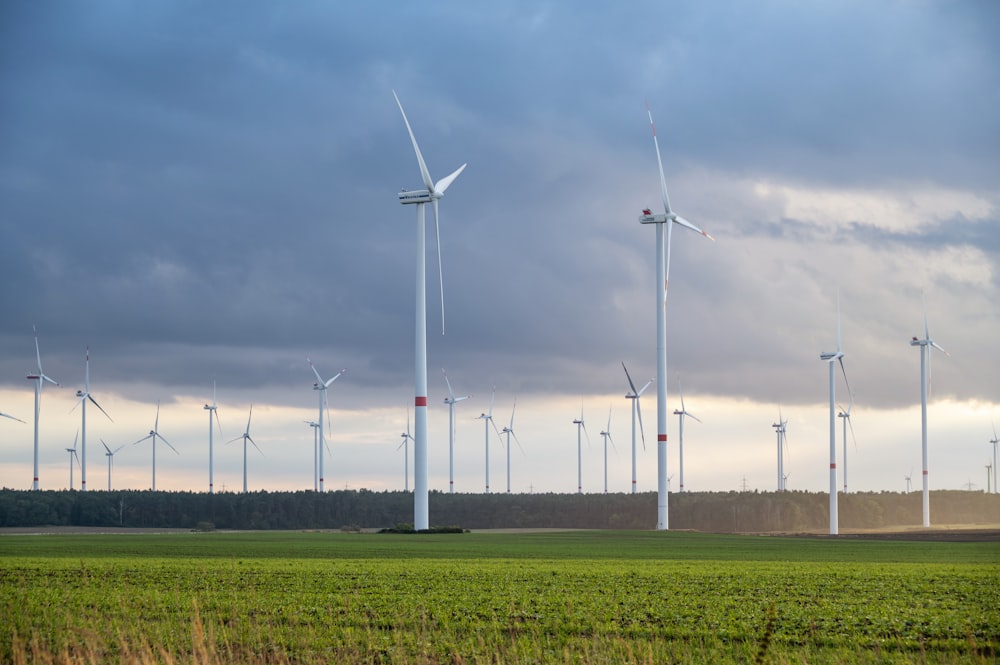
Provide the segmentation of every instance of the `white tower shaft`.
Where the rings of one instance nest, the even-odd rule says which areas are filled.
[[[427,362],[426,325],[426,278],[425,271],[426,255],[425,219],[424,204],[417,204],[417,237],[415,339],[415,393],[414,426],[414,529],[419,531],[429,529],[429,501],[427,471]]]
[[[922,508],[923,526],[926,528],[930,526],[929,492],[928,456],[927,433],[927,390],[926,357],[928,350],[928,343],[920,343],[921,361],[921,400],[922,450]]]
[[[829,531],[830,535],[837,535],[839,531],[838,498],[837,489],[836,440],[835,382],[835,361],[831,359],[828,363],[829,369],[829,423],[830,433],[829,446],[830,458],[829,481],[829,516],[830,522]]]
[[[656,378],[657,388],[657,491],[657,530],[665,530],[669,529],[667,462],[667,430],[668,426],[667,407],[667,391],[666,318],[666,263],[664,239],[664,223],[656,223],[657,301],[657,374]]]

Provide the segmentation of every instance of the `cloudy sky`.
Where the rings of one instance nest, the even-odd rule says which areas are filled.
[[[476,493],[485,487],[483,420],[495,384],[497,426],[505,425],[517,397],[512,491],[576,491],[578,418],[582,406],[590,435],[582,450],[584,491],[603,492],[603,430],[611,409],[610,490],[629,490],[631,418],[622,361],[642,384],[655,373],[655,230],[637,222],[642,208],[662,206],[646,101],[654,113],[673,208],[715,236],[715,243],[679,228],[674,233],[668,328],[670,411],[681,380],[687,409],[703,421],[685,423],[685,485],[693,491],[776,487],[776,418],[788,418],[788,488],[824,491],[828,474],[827,366],[818,355],[835,347],[838,294],[856,441],[848,440],[849,487],[899,491],[920,475],[920,353],[907,342],[924,331],[924,301],[932,337],[951,354],[934,355],[929,415],[931,488],[985,488],[993,421],[1000,423],[1000,272],[1000,12],[994,2],[632,3],[582,11],[576,2],[325,3],[155,2],[5,3],[0,12],[0,303],[0,411],[27,421],[0,420],[0,486],[29,488],[32,476],[34,323],[46,372],[63,386],[44,388],[40,425],[41,487],[67,487],[70,446],[81,424],[74,391],[83,387],[85,350],[90,349],[91,392],[114,421],[88,411],[88,487],[106,487],[106,462],[99,438],[116,448],[115,487],[150,487],[150,444],[130,445],[151,429],[160,402],[159,428],[180,454],[158,447],[157,488],[207,490],[207,411],[215,379],[223,442],[241,434],[252,402],[251,489],[304,489],[313,487],[312,430],[318,407],[307,354],[325,377],[347,370],[332,386],[327,487],[394,489],[403,485],[404,452],[396,450],[413,399],[415,211],[398,203],[399,189],[422,186],[416,160],[392,91],[399,95],[435,180],[468,163],[440,205],[447,330],[441,337],[434,235],[428,237],[430,487],[449,486],[445,367],[458,394],[474,394],[456,408],[456,489]],[[655,490],[655,388],[643,396],[646,451],[639,445],[639,490]],[[239,442],[216,447],[216,488],[239,488],[242,456]],[[506,490],[506,452],[493,434],[490,447],[491,487]],[[670,416],[670,474],[678,485],[677,418]],[[850,400],[838,379],[838,403]]]

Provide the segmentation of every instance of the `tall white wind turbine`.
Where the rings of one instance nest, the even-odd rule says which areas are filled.
[[[582,494],[582,456],[581,431],[586,434],[589,447],[589,435],[586,430],[583,412],[583,406],[581,403],[581,411],[579,419],[575,419],[571,422],[577,426],[578,440],[578,494]]]
[[[674,410],[674,415],[678,415],[679,419],[679,490],[682,494],[685,490],[684,477],[683,437],[684,429],[684,417],[690,417],[700,423],[701,421],[694,415],[686,411],[684,404],[682,386],[680,380],[678,380],[679,394],[681,406],[679,410]]]
[[[81,427],[81,447],[80,454],[81,476],[81,491],[86,491],[86,408],[88,400],[92,403],[107,417],[109,421],[113,421],[107,413],[97,402],[90,393],[89,386],[89,348],[87,346],[85,360],[85,385],[84,390],[78,390],[76,396],[80,398],[82,426]]]
[[[69,453],[70,472],[69,481],[69,489],[73,491],[73,463],[75,458],[78,467],[80,464],[80,459],[77,452],[77,445],[79,437],[79,430],[74,439],[74,443],[72,448],[65,448],[65,451]]]
[[[426,238],[424,204],[432,202],[435,220],[435,236],[437,243],[441,299],[442,335],[444,331],[444,295],[440,248],[440,233],[438,201],[450,185],[465,168],[465,163],[449,175],[435,183],[431,177],[398,96],[393,90],[393,95],[401,112],[413,146],[425,189],[401,191],[398,196],[401,204],[415,204],[417,208],[417,234],[415,342],[415,389],[414,434],[415,461],[414,527],[417,531],[429,529],[429,507],[427,457],[427,359],[426,336]]]
[[[854,439],[855,450],[857,450],[856,438],[854,434],[853,425],[851,419],[851,412],[853,408],[853,396],[846,410],[841,409],[837,416],[843,419],[843,457],[842,461],[843,481],[843,491],[846,495],[848,491],[847,444],[847,432],[849,427],[853,441]]]
[[[410,475],[409,468],[409,441],[414,439],[410,432],[410,422],[409,411],[407,407],[407,421],[406,430],[401,435],[402,440],[397,449],[404,448],[404,491],[409,493],[410,489],[409,482]]]
[[[156,415],[154,423],[154,428],[150,430],[149,434],[133,443],[132,445],[137,445],[142,442],[151,439],[152,441],[152,491],[156,492],[156,442],[158,437],[161,440],[172,450],[179,455],[179,452],[169,442],[169,441],[158,432],[158,421],[160,404],[158,400]]]
[[[785,487],[784,485],[785,477],[783,465],[784,455],[784,438],[786,431],[787,420],[782,418],[781,410],[779,406],[779,417],[778,422],[772,424],[777,436],[777,491],[784,491]]]
[[[942,347],[931,339],[929,332],[929,328],[926,310],[926,302],[924,305],[925,337],[919,340],[915,335],[910,342],[910,346],[916,346],[920,347],[921,373],[921,401],[922,449],[922,508],[923,524],[925,528],[930,526],[929,489],[927,426],[928,375],[930,371],[930,348],[935,348],[948,355],[949,355]]]
[[[820,359],[828,363],[829,377],[829,451],[830,455],[829,468],[829,535],[838,535],[839,529],[836,451],[836,423],[835,386],[836,373],[835,362],[839,364],[848,393],[850,394],[850,388],[843,362],[844,355],[841,345],[841,331],[839,297],[838,295],[837,308],[837,330],[836,351],[820,353]]]
[[[218,418],[217,412],[216,393],[216,383],[213,379],[213,400],[212,405],[205,404],[203,409],[209,411],[209,494],[214,494],[214,452],[213,429],[213,418],[220,432],[220,437],[222,436],[221,423]]]
[[[59,387],[59,383],[49,377],[43,372],[42,367],[36,327],[33,325],[34,338],[36,350],[37,372],[27,375],[26,379],[34,381],[35,386],[34,415],[34,449],[33,462],[34,466],[33,483],[32,490],[39,490],[39,424],[40,400],[43,384],[46,382]]]
[[[319,455],[319,492],[325,492],[324,485],[325,480],[324,475],[325,471],[323,450],[325,446],[325,442],[323,425],[324,417],[324,406],[325,406],[328,424],[329,424],[329,407],[328,390],[330,385],[347,370],[342,368],[338,373],[328,380],[324,380],[320,375],[310,358],[307,355],[306,359],[317,380],[313,387],[314,390],[318,391],[319,413],[318,417]]]
[[[993,447],[993,462],[992,466],[993,478],[993,493],[997,493],[997,473],[998,451],[998,443],[1000,443],[1000,438],[998,438],[995,424],[993,424],[993,438],[989,441]]]
[[[106,455],[108,462],[108,491],[111,491],[112,487],[112,468],[114,455],[122,449],[125,445],[118,446],[113,452],[102,438],[101,442],[106,451],[105,455]]]
[[[655,379],[651,379],[638,391],[623,361],[622,362],[629,386],[629,391],[624,398],[631,400],[632,427],[631,442],[632,464],[632,474],[631,493],[635,494],[637,490],[637,468],[636,445],[636,417],[638,413],[639,430],[642,442],[643,450],[645,450],[644,428],[642,424],[640,400],[641,395],[645,392]]]
[[[639,220],[641,224],[656,224],[657,298],[657,377],[657,465],[658,487],[657,530],[669,529],[668,516],[667,442],[668,415],[667,402],[666,301],[669,282],[669,269],[672,229],[674,222],[711,239],[708,234],[671,210],[657,138],[650,109],[646,104],[657,157],[664,210],[664,214],[653,214],[650,209],[645,209]],[[666,227],[666,238],[664,243],[664,227]]]
[[[449,405],[449,493],[454,494],[454,454],[453,456],[455,431],[454,410],[456,403],[470,398],[471,395],[456,397],[449,380],[446,372],[442,367],[442,372],[444,376],[448,390],[448,396],[444,398],[444,402]]]
[[[485,493],[490,494],[490,464],[489,441],[489,432],[491,425],[499,438],[500,433],[493,420],[492,412],[495,400],[495,387],[494,385],[489,408],[489,411],[481,414],[478,418],[484,421],[485,441]]]
[[[510,439],[512,435],[516,443],[521,446],[513,427],[514,419],[514,415],[516,408],[516,396],[514,399],[510,421],[509,425],[502,428],[501,433],[506,435],[506,464],[507,468],[506,479],[506,493],[511,494],[511,450]]]
[[[604,493],[608,494],[608,445],[609,441],[614,446],[610,431],[611,411],[611,407],[609,407],[609,414],[606,428],[600,432],[603,440],[604,468]]]
[[[249,410],[248,420],[245,431],[243,434],[227,442],[227,444],[237,441],[242,440],[243,446],[243,494],[248,493],[247,458],[247,442],[251,443],[263,457],[262,452],[250,434],[250,427],[252,415],[252,403]]]

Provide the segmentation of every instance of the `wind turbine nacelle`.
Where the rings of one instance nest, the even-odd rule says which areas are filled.
[[[654,214],[644,209],[643,214],[639,219],[640,223],[646,224],[665,223],[672,220],[673,217],[666,214]]]
[[[400,204],[410,204],[429,203],[442,197],[425,189],[423,190],[402,190],[398,195]]]
[[[838,352],[826,352],[820,354],[820,359],[826,361],[831,361],[838,358],[842,357],[843,354]]]

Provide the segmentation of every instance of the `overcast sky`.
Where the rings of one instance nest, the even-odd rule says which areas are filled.
[[[64,385],[42,393],[42,487],[68,486],[67,453],[81,420],[73,394],[83,384],[85,348],[91,348],[91,391],[115,422],[88,411],[88,487],[107,486],[101,437],[117,448],[116,487],[149,487],[150,451],[129,445],[148,432],[161,401],[160,429],[181,454],[158,449],[157,488],[207,488],[206,402],[216,379],[224,441],[240,434],[253,402],[252,489],[312,488],[312,431],[301,421],[318,417],[307,354],[325,377],[347,368],[332,388],[328,487],[401,487],[404,458],[396,450],[413,399],[415,210],[398,204],[397,191],[423,185],[393,91],[398,93],[435,180],[469,163],[440,204],[447,325],[442,338],[433,232],[427,236],[431,489],[448,488],[445,367],[457,393],[475,395],[457,408],[456,488],[481,492],[485,483],[483,421],[494,384],[499,427],[518,397],[512,491],[576,491],[576,418],[583,405],[591,441],[583,446],[584,491],[603,491],[602,430],[612,409],[611,491],[630,488],[630,423],[622,361],[643,384],[655,371],[655,229],[637,222],[643,207],[662,208],[646,101],[654,114],[673,208],[717,239],[675,229],[667,316],[671,412],[682,379],[687,408],[704,422],[685,425],[687,489],[775,488],[775,419],[788,417],[790,488],[822,491],[828,484],[827,368],[818,355],[835,348],[838,293],[846,368],[856,400],[848,468],[856,489],[903,490],[907,473],[920,486],[919,352],[907,342],[924,330],[924,299],[931,336],[951,354],[934,356],[930,416],[931,488],[985,487],[993,420],[1000,423],[1000,311],[1000,10],[994,2],[632,3],[582,10],[577,3],[299,3],[192,2],[5,3],[0,10],[0,299],[0,410],[28,422],[0,421],[0,486],[31,486],[33,325],[37,325],[45,372]],[[640,450],[640,490],[655,490],[655,389],[643,397],[647,451]],[[241,483],[241,454],[237,443],[216,449],[216,486]],[[492,490],[505,489],[506,451],[491,439]],[[676,417],[670,417],[670,476],[678,473]],[[851,399],[838,380],[838,403]]]

